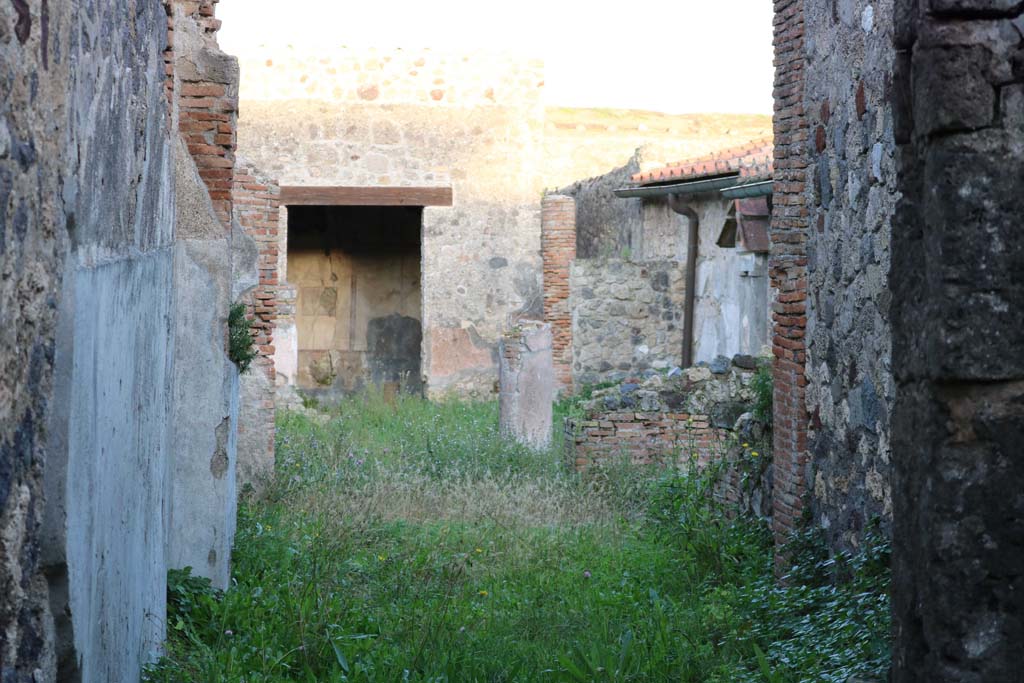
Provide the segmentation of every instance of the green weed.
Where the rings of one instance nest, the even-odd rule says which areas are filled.
[[[887,665],[887,576],[883,543],[861,556],[844,558],[810,573],[806,584],[774,583],[768,530],[760,523],[728,515],[712,498],[715,468],[689,474],[616,465],[580,476],[563,469],[558,438],[550,451],[535,451],[506,441],[499,433],[494,403],[430,402],[402,395],[390,400],[374,394],[340,403],[324,425],[299,415],[282,415],[278,431],[276,476],[262,501],[245,501],[240,510],[231,588],[222,594],[184,571],[169,576],[169,638],[166,656],[146,673],[147,681],[257,683],[275,681],[443,682],[740,681],[834,681],[853,674],[881,676]]]

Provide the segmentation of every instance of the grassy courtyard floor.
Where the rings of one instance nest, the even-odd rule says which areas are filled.
[[[793,547],[799,562],[786,589],[773,581],[768,532],[753,520],[730,520],[707,499],[704,480],[618,466],[582,477],[563,470],[557,444],[550,452],[531,452],[499,436],[495,403],[432,403],[407,397],[393,403],[371,395],[344,402],[324,425],[292,413],[279,422],[276,476],[262,500],[241,505],[231,588],[223,594],[183,572],[170,573],[167,656],[146,675],[150,681],[264,682],[269,681],[575,681],[845,681],[854,675],[881,680],[888,665],[887,557],[884,545],[872,544],[859,556],[822,561],[812,540]]]

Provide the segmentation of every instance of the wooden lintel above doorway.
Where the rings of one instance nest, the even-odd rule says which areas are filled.
[[[350,187],[328,186],[281,186],[280,203],[284,205],[351,206],[430,206],[449,207],[453,205],[453,193],[451,187]]]

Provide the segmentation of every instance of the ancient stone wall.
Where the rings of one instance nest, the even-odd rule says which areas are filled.
[[[774,357],[774,415],[773,424],[774,454],[774,505],[773,520],[776,544],[782,546],[803,514],[807,489],[808,443],[807,439],[808,417],[805,394],[806,381],[807,263],[806,247],[809,211],[806,202],[806,169],[808,165],[808,136],[804,102],[805,54],[804,0],[774,0],[775,87],[774,142],[774,189],[771,234],[772,249],[769,261],[771,285],[776,294],[772,307],[773,330],[771,343]]]
[[[891,272],[893,349],[896,395],[893,419],[893,607],[895,640],[892,679],[897,683],[927,681],[1006,681],[1021,678],[1020,645],[1024,640],[1024,600],[1021,543],[1024,533],[1024,467],[1019,450],[1024,438],[1024,252],[1020,223],[1024,210],[1024,7],[1018,2],[932,0],[928,3],[896,2],[896,70],[891,94],[896,110],[895,136],[899,145],[898,188],[902,195],[894,228]]]
[[[749,413],[754,397],[752,382],[758,361],[748,356],[737,356],[733,361],[723,358],[712,367],[695,367],[669,374],[649,373],[646,379],[628,378],[621,384],[595,391],[591,399],[583,404],[584,416],[565,421],[566,464],[578,470],[627,462],[631,464],[706,468],[711,465],[721,468],[714,494],[733,511],[751,513],[763,518],[771,517],[771,474],[766,429]]]
[[[188,564],[225,586],[234,526],[234,417],[237,413],[237,375],[225,349],[227,306],[242,275],[232,269],[234,254],[244,252],[244,240],[228,240],[230,202],[218,212],[210,198],[215,189],[194,164],[206,152],[179,140],[176,129],[183,75],[206,59],[231,64],[215,47],[213,2],[140,3],[99,0],[83,4],[31,2],[0,5],[0,79],[12,86],[0,110],[0,260],[3,286],[0,358],[7,377],[26,376],[12,385],[11,415],[3,414],[0,442],[0,520],[2,526],[0,677],[12,680],[138,681],[141,666],[157,654],[163,642],[167,567]]]
[[[807,176],[809,219],[807,238],[808,294],[806,337],[806,400],[810,418],[808,445],[811,453],[813,516],[835,547],[856,547],[867,522],[877,517],[887,531],[893,511],[890,490],[890,416],[893,399],[889,287],[891,224],[896,200],[895,147],[891,105],[893,56],[893,0],[850,0],[829,6],[808,4],[805,10],[806,54],[804,106],[812,138]]]
[[[240,124],[240,145],[248,158],[288,186],[452,186],[454,207],[427,207],[423,213],[422,271],[423,293],[423,368],[429,395],[457,392],[491,394],[497,389],[497,340],[511,320],[541,316],[540,198],[540,65],[498,56],[453,56],[431,51],[399,51],[362,57],[340,47],[334,54],[305,54],[295,51],[253,55],[243,63],[243,112]]]
[[[623,258],[629,256],[636,243],[640,241],[639,233],[643,230],[643,201],[637,198],[622,199],[612,194],[615,189],[631,186],[632,175],[640,171],[640,153],[636,152],[628,163],[605,174],[578,181],[558,191],[560,195],[573,197],[576,201],[576,254],[578,258]]]
[[[217,46],[215,36],[221,24],[215,17],[215,6],[221,0],[173,0],[174,9],[172,41],[174,102],[181,132],[202,178],[218,216],[224,225],[231,225],[238,105],[239,72],[237,59],[222,52]]]
[[[73,8],[66,23],[47,24],[42,5],[33,4],[29,25],[36,44],[58,64],[67,59],[72,73],[69,88],[41,106],[66,105],[68,114],[46,132],[62,131],[61,147],[43,161],[63,177],[54,193],[64,204],[37,218],[56,229],[33,228],[32,234],[58,241],[64,260],[63,284],[50,283],[48,298],[59,311],[54,357],[55,378],[46,444],[46,525],[41,558],[49,578],[56,635],[57,675],[63,681],[79,675],[83,681],[133,680],[163,640],[166,562],[164,546],[171,431],[168,416],[172,410],[174,189],[162,51],[166,44],[167,15],[158,3],[137,4],[108,1]],[[27,82],[48,71],[45,64],[18,66],[18,79]]]
[[[573,376],[577,386],[626,377],[651,369],[668,369],[679,363],[682,355],[682,324],[685,290],[684,274],[680,264],[670,261],[635,262],[619,260],[580,260],[573,262],[570,271],[570,308],[572,314]]]
[[[52,133],[66,119],[68,95],[75,80],[70,51],[58,49],[41,30],[41,2],[0,4],[0,79],[5,93],[0,107],[0,247],[0,373],[5,379],[0,385],[0,596],[0,679],[31,680],[37,669],[44,676],[54,676],[53,638],[49,634],[48,590],[40,555],[40,530],[44,511],[43,478],[48,459],[46,426],[50,414],[57,302],[54,293],[60,289],[68,237],[66,230],[69,213],[60,197],[64,179],[73,169],[73,159],[66,158],[65,143],[82,132],[78,127],[63,140]],[[70,5],[50,8],[48,30],[64,39],[80,28]],[[47,76],[34,82],[31,73]]]

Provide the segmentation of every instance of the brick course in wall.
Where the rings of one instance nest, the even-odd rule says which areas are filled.
[[[683,469],[717,467],[714,495],[733,512],[750,512],[764,518],[770,517],[772,495],[765,427],[749,414],[755,394],[752,386],[755,363],[750,356],[736,356],[734,368],[723,359],[715,368],[697,367],[678,372],[672,377],[655,374],[642,381],[638,378],[628,379],[616,386],[597,390],[583,405],[583,417],[566,420],[564,437],[566,465],[579,471],[626,462],[633,465],[655,465]]]
[[[278,290],[282,284],[278,276],[280,197],[280,188],[276,183],[259,175],[250,165],[241,164],[234,174],[233,196],[235,217],[244,232],[255,241],[258,249],[258,284],[241,297],[247,306],[247,314],[252,322],[253,339],[258,351],[251,372],[261,372],[268,381],[252,383],[254,396],[246,391],[253,378],[243,377],[243,401],[256,402],[243,409],[243,419],[240,424],[240,438],[242,443],[256,451],[240,456],[240,482],[259,486],[263,477],[269,474],[273,461],[276,412],[275,405],[276,372],[274,362],[274,333],[278,312]]]
[[[200,175],[207,187],[216,212],[225,226],[231,225],[238,109],[238,79],[237,61],[227,57],[223,63],[189,64],[189,68],[176,68],[179,129],[198,168]],[[203,33],[211,36],[219,30],[221,22],[215,18],[215,7],[219,0],[186,1],[176,0],[177,12],[193,19]]]
[[[574,198],[560,195],[546,195],[542,202],[542,230],[541,237],[543,264],[543,297],[544,319],[552,326],[554,366],[558,385],[562,390],[571,390],[573,385],[572,374],[572,316],[569,304],[570,288],[569,280],[570,266],[576,255],[576,206]]]
[[[805,398],[806,376],[807,265],[806,242],[809,224],[805,193],[805,171],[808,165],[808,130],[804,109],[804,73],[805,65],[803,0],[775,0],[774,31],[775,58],[774,169],[775,176],[771,233],[772,248],[769,265],[772,285],[778,292],[772,308],[773,329],[772,342],[774,360],[774,501],[773,526],[777,545],[784,543],[802,515],[807,482],[807,439],[808,417]]]
[[[253,323],[254,342],[259,350],[257,361],[271,380],[275,380],[273,360],[274,348],[274,330],[277,313],[277,291],[281,283],[278,278],[280,189],[274,181],[261,177],[255,169],[247,165],[238,167],[234,177],[233,199],[236,219],[245,232],[255,240],[259,251],[258,264],[258,286],[252,290],[249,305],[249,313]]]
[[[565,441],[568,446],[567,459],[575,469],[582,470],[594,465],[611,461],[619,457],[628,457],[632,464],[685,464],[694,459],[703,466],[715,459],[715,450],[723,445],[730,431],[711,426],[709,416],[688,413],[644,412],[604,412],[586,420],[566,420]]]

